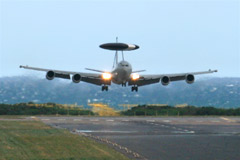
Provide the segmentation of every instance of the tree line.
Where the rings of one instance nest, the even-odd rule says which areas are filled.
[[[124,111],[121,112],[122,115],[131,116],[185,116],[183,115],[195,116],[214,115],[221,116],[225,115],[230,116],[239,116],[240,114],[240,108],[232,109],[233,108],[228,109],[211,107],[197,107],[193,106],[179,107],[174,107],[166,105],[167,106],[155,106],[139,105],[139,106],[131,108],[130,110]]]
[[[175,107],[166,105],[166,106],[139,105],[139,106],[134,107],[126,111],[122,111],[121,110],[120,115],[131,116],[203,116],[208,115],[225,116],[240,116],[240,108],[230,108],[228,109],[211,107],[197,107],[193,106],[179,107]],[[28,102],[30,103],[8,104],[0,104],[0,115],[98,115],[97,113],[93,113],[91,110],[83,109],[82,109],[78,107],[72,107],[64,105],[52,103],[40,104],[36,104],[32,102]]]
[[[63,107],[62,105],[54,104],[56,103],[37,104],[31,102],[29,103],[10,104],[0,104],[0,115],[94,115],[94,113],[90,110],[81,109],[77,107]]]

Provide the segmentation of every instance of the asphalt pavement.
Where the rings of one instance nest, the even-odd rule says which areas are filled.
[[[65,128],[76,134],[78,134],[89,137],[102,143],[105,143],[133,159],[165,160],[240,160],[240,117],[36,117],[48,125],[60,128]]]

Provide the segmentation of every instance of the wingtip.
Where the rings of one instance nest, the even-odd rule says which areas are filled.
[[[213,70],[209,69],[209,72],[218,72],[218,70]]]

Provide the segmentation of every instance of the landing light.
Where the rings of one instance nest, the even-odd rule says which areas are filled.
[[[102,77],[104,80],[108,80],[111,79],[112,75],[109,73],[104,73],[103,72]]]
[[[134,72],[131,76],[133,80],[136,80],[140,78],[139,74],[135,73]]]

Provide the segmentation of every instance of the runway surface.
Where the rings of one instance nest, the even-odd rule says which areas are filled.
[[[180,160],[230,160],[239,160],[240,154],[240,118],[232,117],[161,117],[157,118],[151,117],[37,117],[43,122],[56,127],[65,128],[75,133],[84,135],[103,143],[106,143],[116,149],[125,154],[131,158],[136,159],[163,160],[175,159]]]

